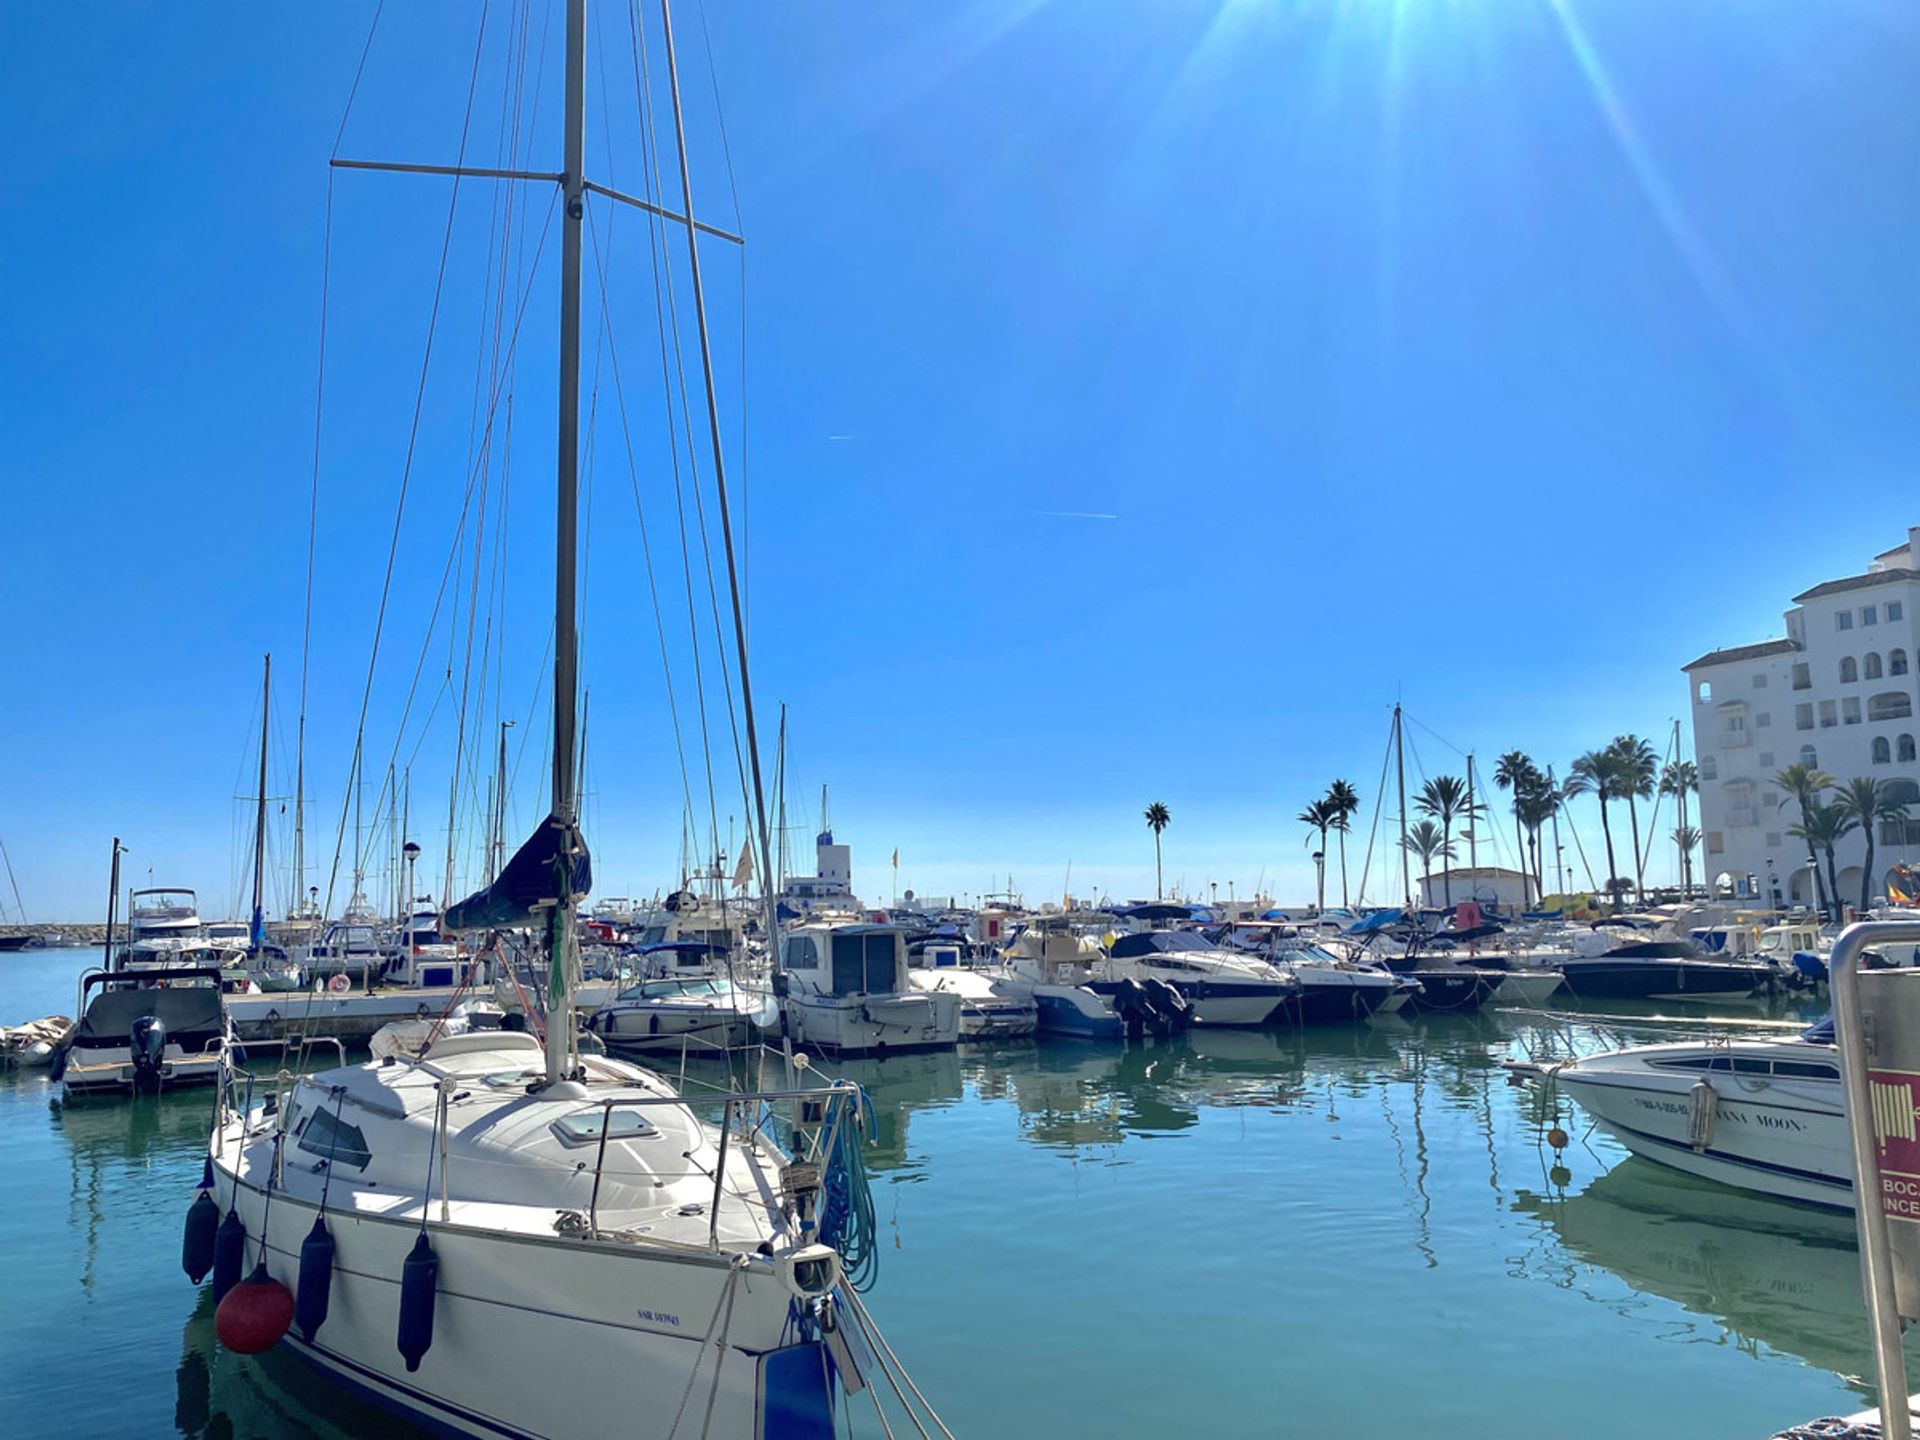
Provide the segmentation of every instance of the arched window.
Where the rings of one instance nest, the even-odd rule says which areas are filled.
[[[1872,742],[1872,764],[1888,764],[1891,760],[1891,747],[1885,736],[1875,738]],[[1910,745],[1912,737],[1907,737]]]
[[[1818,762],[1816,748],[1811,745],[1806,745],[1800,748],[1799,757],[1800,761],[1811,768],[1817,768]]]
[[[1903,762],[1913,762],[1916,758],[1916,750],[1915,739],[1912,734],[1903,733],[1897,737],[1897,758]]]
[[[1863,678],[1870,680],[1881,678],[1882,674],[1882,667],[1881,658],[1878,653],[1870,652],[1864,656],[1862,663]]]
[[[1859,677],[1857,663],[1854,657],[1846,656],[1839,661],[1839,679],[1841,683],[1856,683]]]
[[[1888,674],[1894,676],[1901,676],[1908,673],[1908,657],[1904,649],[1895,649],[1889,652],[1887,663]]]
[[[1879,721],[1909,717],[1913,714],[1912,699],[1908,693],[1900,691],[1875,693],[1868,701],[1868,720]]]

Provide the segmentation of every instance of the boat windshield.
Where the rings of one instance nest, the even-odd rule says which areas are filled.
[[[730,990],[723,982],[713,979],[668,979],[645,982],[622,993],[623,999],[652,999],[726,995]]]
[[[1214,952],[1219,948],[1197,932],[1189,931],[1161,930],[1120,936],[1115,939],[1110,952],[1114,958],[1128,958],[1158,953],[1203,951]]]

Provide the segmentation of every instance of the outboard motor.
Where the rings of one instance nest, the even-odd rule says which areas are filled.
[[[146,1093],[157,1092],[161,1087],[161,1069],[167,1038],[166,1026],[156,1015],[143,1015],[132,1021],[129,1038],[135,1090]]]
[[[1129,1037],[1138,1038],[1153,1019],[1153,1011],[1145,989],[1138,980],[1129,977],[1120,981],[1110,1000],[1113,1011],[1122,1022]]]
[[[1192,1005],[1179,990],[1169,982],[1156,978],[1144,982],[1145,1001],[1166,1034],[1184,1029],[1190,1022]]]

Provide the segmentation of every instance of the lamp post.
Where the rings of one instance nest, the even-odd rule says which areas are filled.
[[[415,923],[415,893],[414,884],[415,866],[422,849],[416,842],[408,840],[403,847],[406,870],[405,946],[410,955],[416,952]]]
[[[1315,850],[1311,855],[1316,868],[1316,900],[1315,915],[1319,914],[1323,908],[1325,861],[1325,854],[1323,850]]]
[[[1817,857],[1810,854],[1804,867],[1808,873],[1807,884],[1808,903],[1809,909],[1814,908],[1815,897],[1819,894],[1819,886],[1818,863]]]

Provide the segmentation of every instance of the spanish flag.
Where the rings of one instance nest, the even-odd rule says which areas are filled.
[[[1913,882],[1911,872],[1904,866],[1896,866],[1893,873],[1897,880],[1890,878],[1888,882],[1888,899],[1892,904],[1907,905],[1913,903],[1913,892],[1909,887]]]

